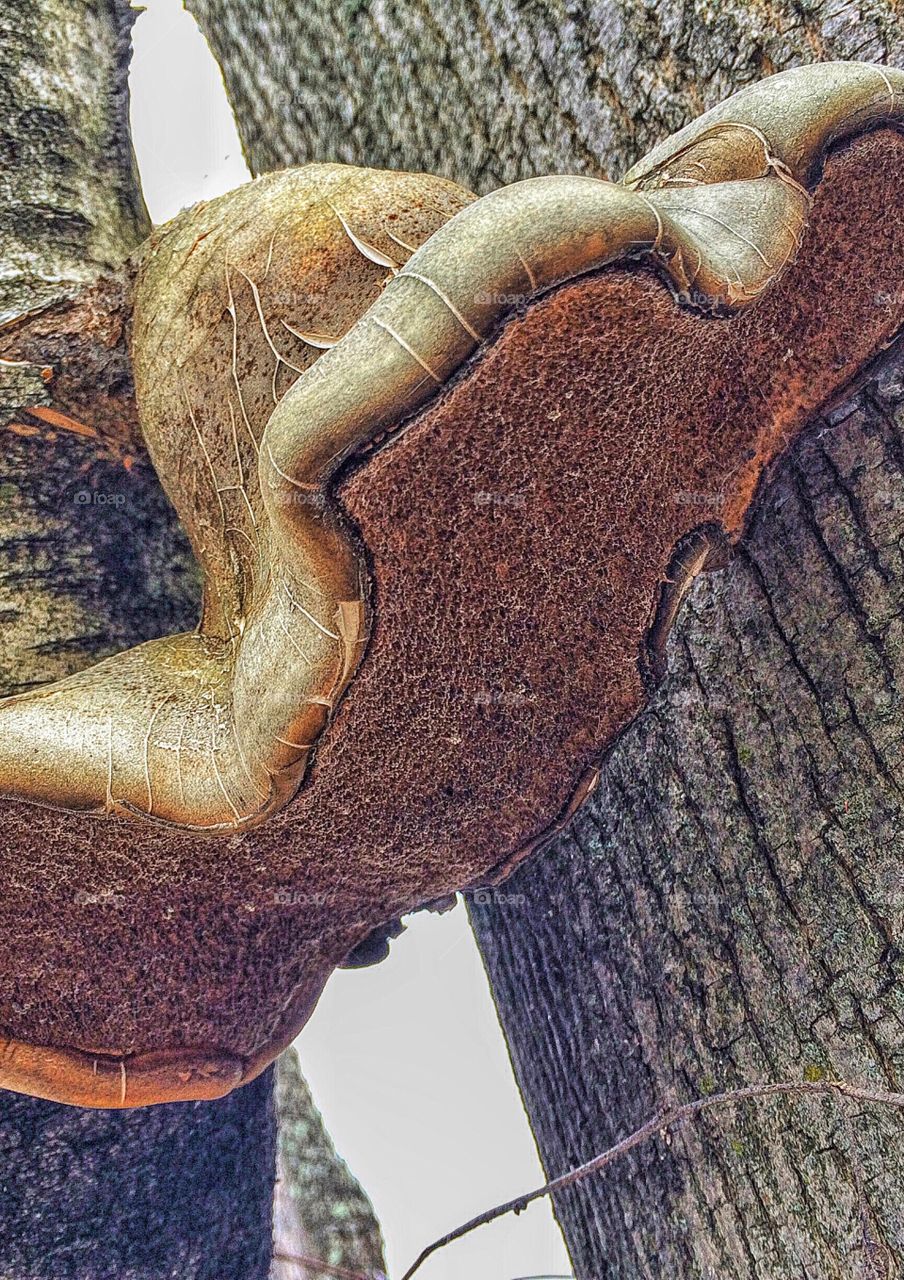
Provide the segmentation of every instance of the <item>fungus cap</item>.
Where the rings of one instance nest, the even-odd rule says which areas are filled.
[[[153,641],[58,683],[0,702],[0,1027],[0,1085],[82,1105],[119,1106],[217,1095],[254,1076],[300,1029],[331,970],[385,921],[457,890],[503,875],[555,830],[586,794],[604,751],[641,706],[687,584],[740,532],[764,467],[900,327],[903,311],[904,76],[885,68],[828,63],[779,75],[734,97],[657,148],[619,184],[559,176],[519,183],[477,200],[444,180],[319,165],[269,176],[186,214],[153,236],[138,267],[132,351],[143,430],[159,476],[186,528],[205,577],[198,631]]]

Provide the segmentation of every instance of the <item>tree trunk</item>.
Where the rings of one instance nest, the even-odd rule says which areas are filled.
[[[0,202],[0,321],[62,296],[68,287],[93,281],[101,271],[114,268],[151,228],[138,186],[128,129],[126,81],[133,14],[124,0],[13,0],[4,6],[0,68],[0,163],[3,173]]]
[[[904,56],[904,33],[896,0],[870,0],[869,4],[780,1],[761,7],[750,0],[652,4],[636,0],[535,0],[343,0],[184,0],[200,24],[222,68],[249,165],[255,174],[286,165],[328,160],[442,174],[479,193],[536,174],[568,172],[617,177],[655,143],[744,84],[796,63],[833,58],[894,61]]]
[[[278,1175],[274,1208],[275,1258],[271,1280],[326,1280],[327,1273],[313,1265],[301,1268],[289,1259],[300,1256],[324,1262],[329,1267],[371,1275],[384,1275],[386,1267],[381,1233],[369,1200],[333,1146],[301,1071],[296,1051],[291,1047],[278,1060],[276,1097],[279,1120]]]
[[[471,909],[521,1085],[548,1171],[554,1175],[604,1149],[670,1103],[765,1080],[842,1078],[898,1091],[904,1071],[904,961],[897,941],[904,921],[904,877],[900,860],[904,567],[900,545],[904,486],[904,352],[887,355],[865,388],[812,428],[770,483],[743,545],[728,570],[698,579],[670,644],[668,674],[649,708],[612,750],[592,800],[555,845]],[[691,1128],[650,1143],[598,1178],[560,1196],[556,1206],[579,1275],[756,1278],[885,1276],[904,1256],[900,1179],[904,1142],[900,1118],[829,1101],[773,1101],[710,1113]]]
[[[134,407],[124,338],[128,281],[119,264],[149,230],[128,138],[126,83],[131,12],[121,0],[11,0],[0,19],[0,168],[0,438],[3,454],[0,494],[0,693],[62,676],[124,646],[193,625],[199,604],[196,574],[189,548],[148,463],[135,455]],[[81,1280],[264,1280],[269,1268],[275,1145],[271,1072],[217,1104],[185,1104],[121,1113],[85,1111],[0,1092],[0,1273],[8,1280],[71,1277]]]
[[[597,794],[565,834],[472,912],[527,1106],[551,1175],[590,1157],[669,1103],[763,1079],[841,1077],[899,1088],[904,1051],[898,937],[904,904],[897,835],[900,823],[901,523],[904,452],[904,364],[892,351],[877,364],[864,388],[814,423],[765,491],[747,537],[730,567],[697,583],[671,642],[669,671],[649,710],[610,752]],[[548,170],[619,174],[656,140],[743,84],[796,63],[835,57],[904,63],[904,39],[892,0],[860,6],[634,3],[541,0],[525,8],[502,0],[286,5],[273,1],[187,0],[219,55],[252,167],[327,159],[439,171],[477,190]],[[562,1195],[556,1205],[580,1277],[782,1278],[887,1276],[904,1264],[904,1228],[898,1183],[904,1143],[897,1118],[832,1102],[769,1102],[717,1113],[639,1151],[603,1175]]]
[[[275,1136],[271,1072],[219,1102],[178,1104],[130,1111],[100,1112],[72,1108],[11,1094],[3,1094],[0,1135],[4,1167],[0,1184],[0,1271],[6,1280],[60,1280],[61,1276],[89,1280],[262,1280],[268,1275],[271,1251],[270,1228]]]

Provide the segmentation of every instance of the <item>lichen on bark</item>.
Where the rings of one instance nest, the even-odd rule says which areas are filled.
[[[278,1116],[277,1182],[275,1202],[275,1260],[270,1280],[296,1280],[300,1269],[288,1259],[295,1252],[334,1267],[374,1276],[386,1273],[381,1231],[368,1197],[334,1147],[301,1070],[296,1050],[290,1048],[278,1059],[276,1071],[276,1101]],[[326,1280],[326,1274],[313,1265],[304,1274],[311,1280]]]

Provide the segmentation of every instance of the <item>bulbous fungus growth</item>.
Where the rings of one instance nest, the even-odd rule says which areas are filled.
[[[831,63],[786,72],[740,93],[658,147],[619,184],[566,176],[525,181],[477,200],[442,180],[323,166],[272,175],[183,215],[152,238],[138,267],[132,349],[143,429],[157,471],[187,529],[204,573],[204,611],[197,632],[150,642],[71,678],[0,703],[0,1085],[82,1105],[115,1106],[215,1096],[255,1076],[300,1029],[331,970],[381,923],[460,888],[505,874],[586,796],[602,753],[639,708],[686,584],[741,527],[764,467],[898,329],[904,317],[904,137],[904,75],[875,66]]]

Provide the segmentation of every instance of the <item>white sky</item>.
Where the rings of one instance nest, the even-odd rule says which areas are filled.
[[[515,1084],[482,966],[462,906],[445,916],[417,915],[383,964],[368,970],[336,973],[297,1044],[303,1067],[333,1139],[372,1198],[386,1238],[390,1276],[395,1280],[426,1244],[482,1210],[540,1184],[544,1178]],[[136,20],[131,81],[133,136],[147,203],[154,222],[164,221],[186,206],[223,192],[249,179],[217,66],[193,20],[183,11],[180,0],[147,0],[147,11]],[[435,1255],[421,1270],[422,1280],[513,1280],[525,1276],[568,1276],[571,1270],[560,1234],[545,1200],[521,1215],[485,1227]]]

